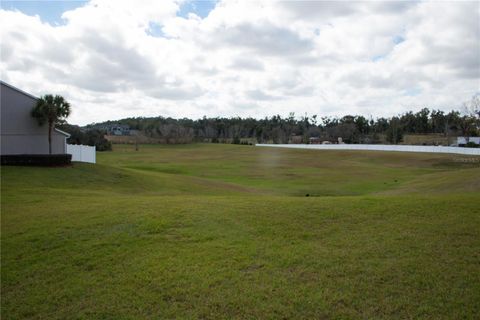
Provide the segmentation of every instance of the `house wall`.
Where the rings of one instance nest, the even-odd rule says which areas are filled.
[[[32,118],[30,113],[36,102],[36,98],[25,93],[21,92],[1,83],[0,100],[0,111],[1,151],[1,155],[14,154],[49,154],[48,141],[48,125],[39,126],[36,119]],[[66,136],[55,131],[52,131],[52,154],[62,154],[66,153]]]

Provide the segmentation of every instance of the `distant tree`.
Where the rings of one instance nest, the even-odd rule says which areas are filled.
[[[36,104],[31,112],[32,117],[36,118],[39,124],[39,125],[48,124],[48,132],[49,154],[53,153],[52,152],[51,141],[51,137],[54,126],[63,122],[69,116],[70,112],[70,104],[61,96],[48,94],[38,99]]]
[[[70,137],[66,141],[70,144],[85,144],[86,138],[86,134],[80,127],[75,125],[71,125],[67,123],[65,123],[58,126],[57,127],[62,130],[70,134]]]
[[[417,133],[418,131],[417,119],[415,114],[411,111],[405,113],[400,116],[399,121],[401,125],[405,132],[410,133]],[[385,130],[387,129],[386,127]]]
[[[480,134],[480,95],[476,93],[471,99],[471,100],[463,105],[465,112],[465,116],[461,118],[460,126],[462,133],[466,136],[476,136]],[[468,143],[468,137],[467,140]]]
[[[480,118],[480,94],[477,94],[472,97],[470,101],[463,104],[463,108],[466,114],[478,119]]]
[[[93,129],[95,130],[90,130],[86,132],[84,141],[82,144],[90,145],[91,146],[95,146],[97,151],[108,151],[112,150],[112,146],[111,142],[105,139],[105,134],[106,133],[101,130],[97,130]]]
[[[403,131],[401,127],[400,126],[400,121],[398,117],[393,117],[390,121],[389,127],[386,131],[386,138],[390,143],[397,144],[402,141],[403,137]]]
[[[369,122],[365,117],[361,116],[357,116],[354,118],[354,122],[358,133],[358,143],[362,143],[362,141],[365,135],[369,133]]]
[[[376,122],[372,125],[374,128],[374,132],[377,133],[382,133],[386,131],[388,129],[389,125],[389,120],[385,118],[378,118]]]
[[[343,142],[348,143],[352,143],[356,142],[356,136],[357,132],[355,124],[351,122],[342,122],[335,126],[327,129],[327,132],[329,136],[332,140],[337,141],[338,138],[342,138]]]
[[[64,124],[59,125],[59,128],[69,133],[70,137],[68,138],[67,142],[71,144],[79,144],[86,145],[95,146],[97,151],[108,151],[112,150],[112,146],[110,141],[105,138],[105,131],[97,129],[90,129],[92,128],[82,130],[79,126],[73,125],[66,123],[62,123]]]
[[[477,132],[476,121],[475,117],[468,115],[466,115],[460,118],[459,127],[463,136],[466,138],[466,142],[468,143],[469,141],[469,137],[472,136],[476,136]]]
[[[430,116],[431,121],[430,119],[431,124],[430,125],[432,134],[433,133],[440,133],[444,132],[446,121],[445,122],[446,117],[443,111],[439,110],[432,110]]]
[[[429,118],[430,110],[427,108],[423,108],[423,109],[416,113],[415,115],[416,119],[415,124],[415,129],[416,133],[428,133],[430,128],[429,127]]]
[[[460,121],[460,113],[457,111],[452,110],[452,111],[445,115],[445,135],[449,137],[450,131],[453,129],[455,131],[458,129]]]

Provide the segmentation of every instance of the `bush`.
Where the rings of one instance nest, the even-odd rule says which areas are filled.
[[[464,147],[469,148],[479,148],[480,146],[480,145],[479,145],[474,142],[471,141],[469,142],[468,143],[464,145]]]
[[[100,130],[92,129],[94,130],[89,130],[85,133],[85,137],[81,144],[83,144],[91,146],[95,146],[97,151],[111,151],[112,147],[111,142],[104,138],[105,132],[104,132]]]
[[[34,166],[63,166],[71,164],[72,154],[52,154],[54,155],[46,154],[23,154],[21,155],[1,155],[1,164],[4,165]]]
[[[96,129],[92,129],[84,131],[79,127],[74,125],[64,124],[58,127],[62,130],[65,131],[71,135],[67,141],[70,144],[77,144],[84,145],[95,146],[97,151],[112,151],[112,146],[111,142],[104,138],[105,132],[101,130]]]

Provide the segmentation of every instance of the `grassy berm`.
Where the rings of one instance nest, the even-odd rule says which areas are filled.
[[[293,150],[247,146],[193,144],[175,146],[141,145],[139,152],[129,145],[114,145],[114,152],[98,153],[97,165],[77,163],[60,168],[1,167],[1,319],[379,319],[478,319],[480,312],[480,158],[469,156],[383,152]]]

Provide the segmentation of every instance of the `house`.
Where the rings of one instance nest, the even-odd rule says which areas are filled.
[[[309,143],[312,144],[320,144],[322,143],[322,139],[319,137],[310,137],[309,139]]]
[[[107,132],[112,135],[121,136],[126,136],[130,135],[130,129],[128,125],[122,125],[118,124],[110,128]]]
[[[48,125],[39,126],[37,120],[31,116],[31,110],[35,105],[38,98],[15,87],[0,80],[1,91],[0,92],[1,125],[0,129],[1,133],[1,155],[40,154],[49,154],[48,133]],[[52,133],[52,154],[66,154],[67,148],[66,139],[71,135],[55,128]]]
[[[292,134],[290,137],[289,142],[291,144],[301,144],[303,141],[303,136],[299,135]]]
[[[131,135],[130,128],[128,125],[118,124],[97,124],[89,126],[90,129],[102,130],[103,131],[108,135],[123,136],[127,136]]]

